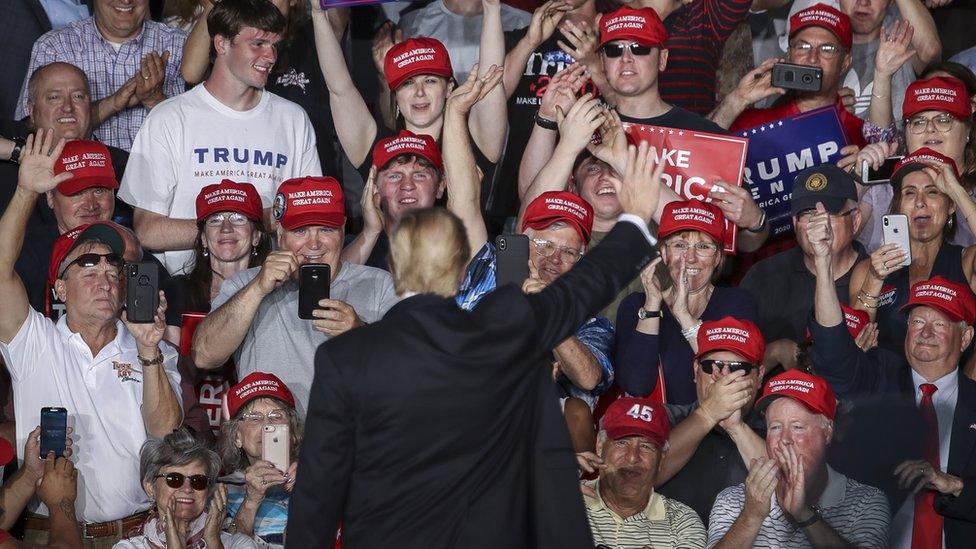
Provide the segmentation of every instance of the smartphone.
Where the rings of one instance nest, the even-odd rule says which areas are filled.
[[[903,214],[887,214],[882,217],[883,231],[883,243],[886,244],[894,243],[907,252],[908,256],[902,265],[907,266],[912,262],[911,253],[910,238],[908,226],[908,217]]]
[[[790,90],[809,91],[820,91],[822,86],[823,70],[818,67],[785,63],[778,63],[772,66],[771,85],[773,86]]]
[[[298,315],[300,319],[314,320],[313,311],[320,308],[319,301],[330,297],[331,270],[329,264],[306,264],[300,266]]]
[[[895,165],[904,157],[901,156],[887,157],[878,170],[874,170],[867,162],[863,162],[861,168],[861,183],[867,185],[874,185],[888,183],[893,173]]]
[[[529,278],[529,240],[527,236],[522,234],[500,235],[495,239],[496,249],[496,287],[501,287],[512,282],[521,287],[525,280]]]
[[[159,304],[159,280],[158,263],[143,261],[125,264],[126,275],[126,313],[129,321],[135,323],[152,323]]]
[[[42,407],[41,414],[40,457],[44,460],[50,451],[54,451],[56,457],[62,457],[64,453],[66,444],[67,428],[67,413],[65,408],[61,407]]]
[[[271,463],[278,469],[283,472],[287,472],[290,465],[290,445],[289,424],[268,424],[263,427],[262,450],[262,459]]]

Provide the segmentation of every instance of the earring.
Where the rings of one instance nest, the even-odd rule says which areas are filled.
[[[202,256],[204,257],[208,257],[209,255],[209,251],[207,248],[203,248],[202,251]]]
[[[946,225],[947,229],[951,230],[952,229],[954,225],[955,218],[954,216],[950,216],[948,220]]]
[[[257,257],[258,255],[258,251],[256,248],[252,248],[251,256],[253,257]]]

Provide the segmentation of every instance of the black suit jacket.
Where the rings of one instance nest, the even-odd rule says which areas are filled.
[[[381,321],[330,340],[319,348],[295,490],[291,497],[286,539],[289,547],[325,547],[341,522],[344,544],[351,548],[494,548],[548,547],[569,548],[593,546],[577,480],[576,464],[545,357],[591,315],[609,302],[650,260],[653,249],[637,227],[623,221],[569,272],[537,295],[525,295],[514,285],[503,287],[484,298],[473,312],[459,309],[453,300],[424,294],[408,298],[393,307]]]
[[[23,82],[26,78],[33,44],[43,34],[51,30],[51,24],[46,13],[39,0],[5,0],[3,4],[3,15],[0,19],[0,49],[3,53],[0,57],[0,74],[4,75],[0,82],[0,117],[12,119]]]

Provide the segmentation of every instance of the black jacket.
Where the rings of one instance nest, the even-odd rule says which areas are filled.
[[[497,289],[470,312],[459,309],[453,300],[430,295],[411,296],[394,306],[381,321],[323,343],[317,352],[307,422],[295,489],[291,498],[286,539],[290,547],[326,547],[341,521],[344,545],[351,548],[589,548],[593,546],[577,479],[576,463],[546,361],[552,349],[610,301],[650,259],[654,250],[636,226],[623,221],[570,271],[537,295],[525,295],[513,284]]]

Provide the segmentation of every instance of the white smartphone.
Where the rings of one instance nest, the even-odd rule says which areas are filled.
[[[908,217],[903,214],[887,214],[882,217],[883,231],[883,244],[897,244],[900,248],[908,253],[906,260],[902,265],[907,267],[912,262],[911,253],[910,238],[908,226]]]
[[[262,459],[271,463],[278,469],[283,472],[287,472],[290,465],[290,436],[288,424],[269,424],[264,426],[262,442]]]

